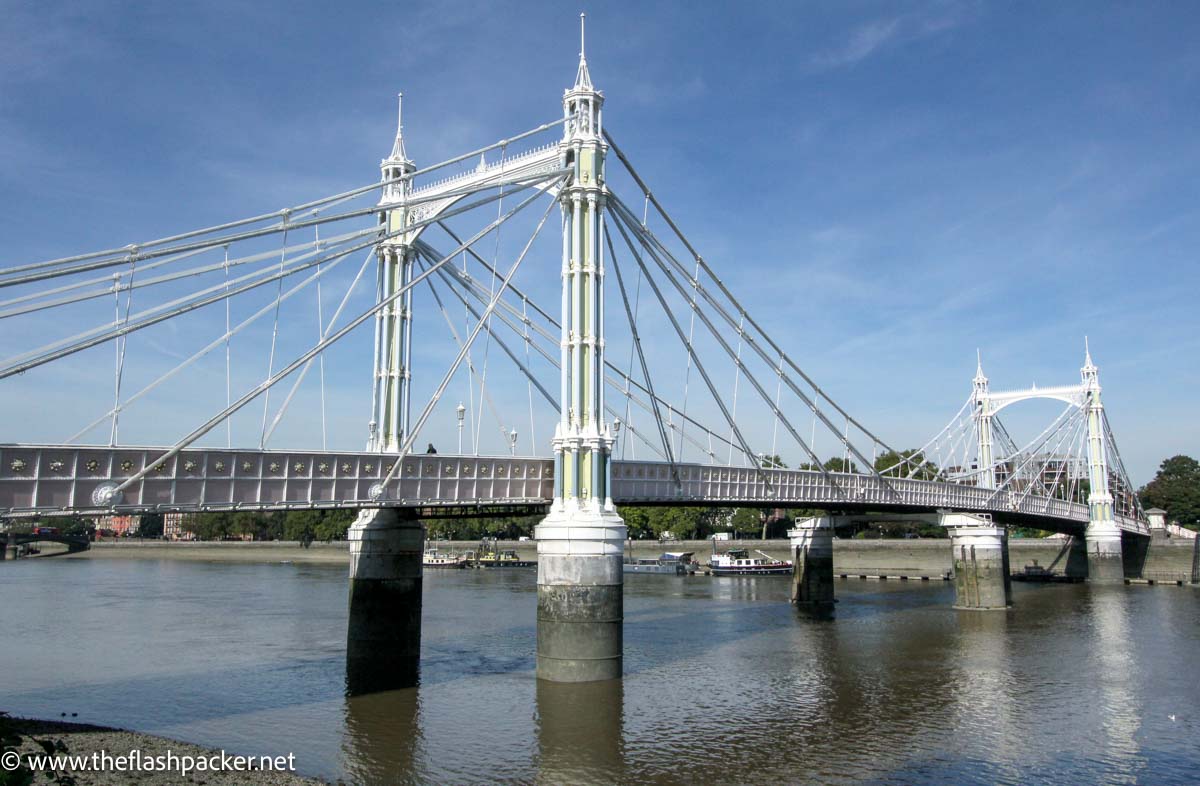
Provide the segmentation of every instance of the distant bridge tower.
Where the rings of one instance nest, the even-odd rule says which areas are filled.
[[[1114,519],[1113,498],[1110,491],[1107,451],[1104,432],[1104,414],[1097,368],[1093,362],[1085,342],[1085,363],[1081,370],[1081,380],[1085,395],[1088,436],[1087,450],[1089,477],[1089,522],[1086,532],[1089,580],[1096,582],[1120,582],[1124,579],[1121,532]]]
[[[608,191],[604,181],[607,145],[602,138],[602,94],[592,86],[584,53],[581,16],[581,51],[575,85],[564,93],[565,131],[559,147],[562,165],[573,170],[573,177],[559,194],[563,233],[562,262],[560,419],[554,432],[555,484],[551,512],[535,530],[538,543],[538,602],[537,675],[544,680],[573,682],[609,679],[622,676],[623,575],[621,561],[626,529],[612,502],[610,454],[615,439],[604,417],[603,364],[604,340],[604,211]]]
[[[978,438],[979,486],[985,488],[996,488],[996,479],[992,447],[992,415],[989,388],[989,381],[982,371],[981,356],[977,355],[977,371],[973,381],[973,392],[974,416]]]
[[[411,289],[376,315],[372,416],[368,449],[384,452],[398,452],[408,435],[410,416],[412,293]],[[377,290],[380,301],[388,298],[407,285],[412,279],[416,253],[413,247],[415,233],[404,232],[379,243],[378,250]],[[380,215],[388,233],[395,233],[413,221],[407,202],[412,192],[412,180],[385,185],[379,206],[386,208]],[[380,163],[382,180],[387,183],[414,172],[416,166],[407,156],[404,145],[401,94],[398,98],[398,127],[391,155]]]

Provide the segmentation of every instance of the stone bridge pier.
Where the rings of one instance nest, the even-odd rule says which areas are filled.
[[[1012,596],[1007,537],[1004,527],[995,525],[987,514],[971,514],[939,510],[939,523],[948,530],[951,539],[956,597],[954,608],[965,610],[1004,610],[1012,606]]]
[[[421,628],[424,531],[413,510],[406,508],[362,509],[346,535],[350,545],[349,618],[347,636],[347,690],[353,695],[415,685],[419,667]]]
[[[835,602],[833,558],[833,520],[829,515],[797,520],[795,528],[788,531],[793,561],[792,603],[804,606],[832,606]]]

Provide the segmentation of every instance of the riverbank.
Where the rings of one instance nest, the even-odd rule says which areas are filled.
[[[247,771],[215,770],[207,768],[210,761],[218,762],[223,752],[179,741],[131,731],[93,725],[36,719],[0,717],[0,735],[8,745],[14,736],[21,740],[15,749],[27,766],[31,757],[46,755],[48,746],[55,756],[83,757],[87,764],[108,762],[103,771],[68,766],[60,769],[35,771],[32,784],[62,783],[61,774],[69,775],[78,786],[105,786],[109,784],[134,782],[148,786],[165,786],[182,783],[202,783],[208,786],[238,786],[242,784],[265,784],[271,786],[311,786],[328,782],[303,777],[291,772],[256,768]],[[149,772],[130,765],[117,768],[112,759],[139,755],[142,762],[168,763],[176,761],[192,769],[186,776],[178,766],[172,771]],[[6,758],[3,769],[12,770]],[[229,757],[236,757],[236,753],[226,752]]]
[[[89,550],[65,557],[69,559],[157,559],[230,562],[246,562],[349,563],[348,542],[315,542],[305,549],[298,541],[266,541],[254,542],[232,541],[171,541],[124,539],[93,543]]]
[[[306,548],[296,541],[238,542],[161,541],[128,539],[95,543],[89,551],[58,557],[62,559],[158,559],[225,562],[349,564],[348,542],[315,542]],[[854,540],[840,539],[834,542],[834,572],[838,575],[874,575],[944,578],[952,572],[952,557],[949,539],[908,539]],[[1018,574],[1031,565],[1048,568],[1057,573],[1064,573],[1067,561],[1063,541],[1053,539],[1013,539],[1009,541],[1011,570]],[[1154,540],[1143,568],[1143,577],[1163,579],[1190,576],[1193,546],[1189,540]],[[632,541],[626,552],[633,557],[653,557],[665,551],[692,551],[701,563],[707,562],[714,548],[713,541],[687,541],[663,544],[656,541]],[[776,559],[790,559],[790,547],[787,539],[722,541],[715,543],[720,552],[740,548],[762,552]],[[530,541],[499,541],[498,548],[515,550],[521,559],[536,560],[536,542]],[[478,548],[478,541],[436,541],[438,549],[461,552]]]

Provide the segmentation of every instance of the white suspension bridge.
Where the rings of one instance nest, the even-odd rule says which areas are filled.
[[[6,326],[0,378],[34,396],[76,375],[97,380],[97,369],[112,362],[111,393],[90,417],[70,412],[37,425],[45,440],[0,445],[0,517],[147,512],[353,508],[365,510],[355,528],[370,533],[384,511],[395,518],[543,511],[549,514],[538,532],[544,586],[571,572],[553,561],[595,558],[608,565],[624,534],[616,505],[792,506],[835,511],[953,511],[1080,536],[1102,552],[1149,531],[1103,408],[1097,368],[1088,352],[1077,385],[995,392],[980,367],[962,409],[920,450],[901,452],[854,417],[803,369],[788,346],[796,336],[772,336],[715,271],[740,259],[708,260],[672,218],[608,127],[582,51],[574,85],[564,92],[562,117],[431,166],[419,167],[408,157],[401,118],[379,181],[280,210],[134,244],[38,262],[18,261],[0,270],[0,318]],[[330,450],[327,364],[365,368],[370,344],[374,379],[362,450]],[[1008,407],[1033,399],[1059,400],[1064,409],[1037,437],[1018,445],[999,417]],[[435,414],[457,417],[458,452],[426,453],[419,448]],[[192,389],[216,394],[215,413],[189,423],[190,408],[161,415],[173,396]],[[271,448],[270,442],[290,412],[311,436],[310,449]],[[145,431],[140,406],[158,431],[177,435],[168,445],[127,444],[121,430]],[[528,415],[529,451],[518,455],[517,419]],[[556,205],[561,243],[542,237]],[[550,286],[549,260],[555,258],[561,286]],[[262,359],[257,373],[242,364],[252,354]]]

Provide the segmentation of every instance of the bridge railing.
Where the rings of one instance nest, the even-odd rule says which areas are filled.
[[[320,452],[186,449],[125,490],[115,508],[99,504],[92,496],[103,487],[121,483],[150,465],[166,451],[162,448],[27,446],[0,446],[0,514],[13,516],[64,513],[96,513],[136,511],[204,511],[208,510],[367,507],[378,505],[379,496],[373,494],[397,457],[373,452]],[[545,504],[553,495],[553,462],[539,458],[457,456],[421,454],[407,457],[381,497],[389,504],[420,506],[502,502],[520,505]]]
[[[151,511],[198,511],[306,508],[359,508],[384,504],[423,507],[475,505],[548,505],[553,498],[553,461],[543,458],[467,456],[422,454],[408,456],[385,490],[379,487],[397,457],[374,452],[326,452],[193,449],[182,451],[124,491],[115,508],[98,502],[97,490],[124,482],[163,456],[164,448],[0,445],[0,516]],[[1088,506],[1067,501],[951,483],[803,470],[745,468],[678,463],[678,486],[671,466],[661,462],[617,461],[613,468],[613,498],[620,504],[770,505],[836,508],[840,505],[862,509],[900,507],[1008,513],[1087,524]],[[1126,531],[1148,533],[1146,523],[1120,516],[1117,524]]]

